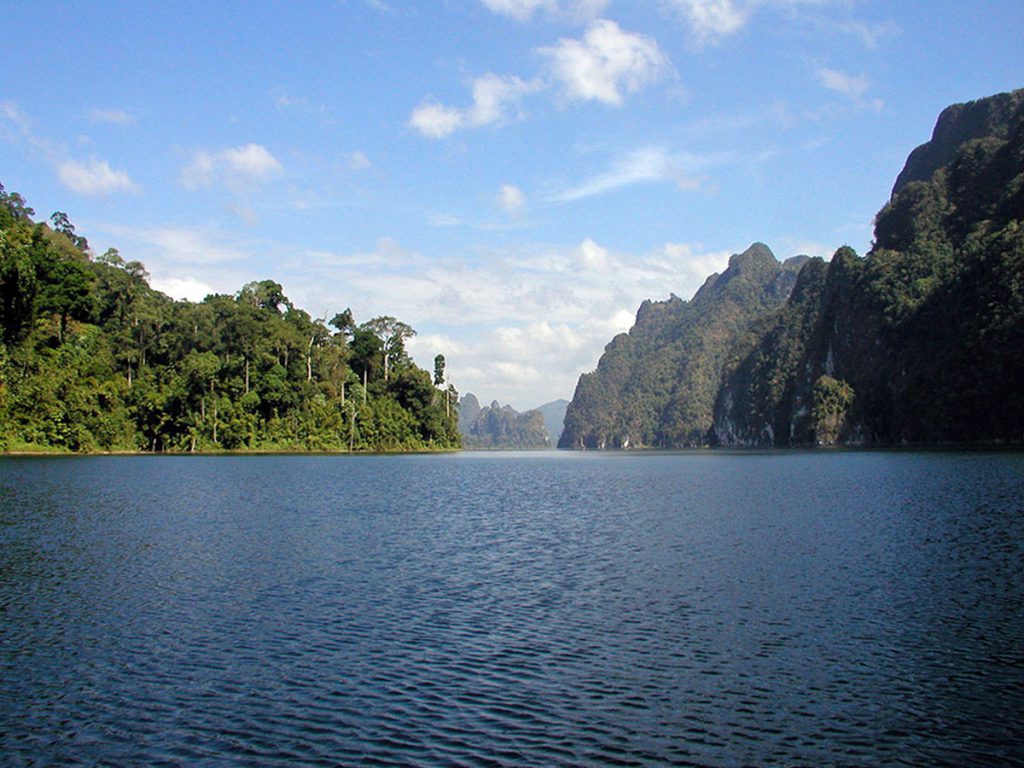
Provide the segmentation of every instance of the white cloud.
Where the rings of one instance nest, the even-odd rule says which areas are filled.
[[[750,13],[749,9],[740,6],[733,0],[669,0],[668,5],[684,18],[690,29],[693,42],[699,45],[713,44],[738,31],[747,23]]]
[[[437,103],[427,103],[415,108],[409,120],[409,125],[428,138],[438,139],[447,137],[463,125],[464,118],[461,110],[444,106]]]
[[[517,77],[499,76],[491,73],[487,73],[475,79],[473,85],[473,105],[467,112],[468,122],[475,127],[503,122],[506,117],[507,110],[518,103],[522,96],[538,89],[541,85],[536,82],[526,82]]]
[[[641,34],[625,32],[613,21],[600,18],[589,26],[582,39],[562,38],[556,46],[538,49],[548,58],[552,75],[561,83],[565,96],[571,100],[594,100],[617,106],[623,102],[623,91],[634,92],[660,79],[670,68],[669,62],[654,39]]]
[[[73,192],[88,195],[107,195],[119,192],[137,192],[140,188],[125,171],[115,170],[105,161],[94,159],[82,162],[67,159],[57,164],[57,175],[62,184]]]
[[[512,214],[516,214],[520,212],[525,208],[526,202],[526,196],[520,188],[511,184],[505,184],[500,187],[498,198],[498,205],[506,211]]]
[[[436,102],[427,102],[416,108],[409,119],[409,125],[428,138],[442,139],[462,128],[477,127],[504,123],[510,112],[520,101],[524,95],[540,89],[543,85],[538,81],[525,81],[515,76],[502,76],[491,73],[486,73],[474,79],[471,87],[473,98],[472,104],[465,108],[449,107]]]
[[[593,369],[607,341],[632,325],[637,308],[644,299],[664,300],[670,292],[689,298],[711,273],[724,270],[730,253],[708,253],[697,245],[670,243],[643,253],[616,252],[590,237],[568,246],[521,246],[503,250],[479,250],[467,255],[432,258],[385,240],[369,253],[321,254],[315,259],[304,259],[302,271],[287,282],[284,274],[278,278],[301,307],[350,307],[361,322],[384,308],[421,332],[408,346],[418,363],[429,368],[436,353],[445,354],[452,383],[462,392],[473,392],[487,401],[496,398],[521,410],[560,397],[570,397],[580,372]]]
[[[221,158],[228,168],[234,173],[255,178],[265,178],[275,172],[281,170],[281,165],[264,146],[251,143],[240,147],[224,150],[221,154]]]
[[[650,146],[633,150],[613,160],[609,168],[578,184],[553,195],[551,199],[557,202],[571,202],[607,192],[626,186],[642,183],[672,181],[682,188],[689,189],[699,186],[700,181],[694,174],[703,169],[725,161],[731,157],[731,153],[717,153],[700,156],[687,153],[672,154],[662,147]]]
[[[225,184],[229,186],[245,186],[268,178],[283,170],[280,162],[262,145],[251,143],[214,152],[198,151],[181,172],[181,182],[188,190]]]
[[[672,69],[653,37],[622,31],[614,21],[600,19],[589,25],[582,39],[562,38],[556,46],[537,49],[547,61],[547,72],[554,80],[547,82],[538,78],[527,80],[514,76],[486,73],[475,78],[471,85],[472,103],[465,107],[448,106],[430,98],[414,109],[407,124],[429,139],[443,139],[462,129],[503,124],[511,118],[523,116],[518,108],[526,95],[551,87],[552,82],[561,86],[564,96],[570,100],[594,100],[617,106],[622,104],[623,93],[634,92],[658,80]],[[511,15],[530,12],[543,5],[524,1],[496,0],[491,9]],[[576,3],[580,7],[599,7],[592,3]]]
[[[195,302],[201,302],[206,296],[216,292],[208,284],[190,275],[182,277],[168,277],[154,278],[150,281],[153,288],[164,293],[174,299]]]

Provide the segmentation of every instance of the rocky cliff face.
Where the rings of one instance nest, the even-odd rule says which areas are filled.
[[[710,276],[689,302],[674,296],[659,302],[645,301],[639,308],[634,328],[610,341],[594,372],[582,375],[566,415],[559,447],[580,449],[671,448],[705,444],[712,421],[712,410],[721,372],[733,343],[758,320],[783,305],[795,283],[797,272],[806,259],[795,259],[780,265],[768,247],[757,242],[744,252],[733,256],[725,273]]]
[[[971,141],[987,137],[997,137],[1005,139],[1024,102],[1024,89],[962,104],[953,105],[943,110],[938,119],[930,140],[914,149],[910,154],[894,185],[892,196],[896,195],[909,183],[915,181],[929,181],[935,172],[951,163],[960,147]]]
[[[801,258],[780,265],[765,245],[757,244],[733,258],[724,274],[711,276],[689,302],[672,295],[667,301],[642,303],[633,328],[610,341],[594,372],[582,375],[567,412],[560,447],[602,449],[701,445],[762,446],[853,444],[1024,443],[1024,89],[949,108],[941,114],[931,141],[912,152],[875,224],[875,245],[864,258],[844,246],[829,261]]]
[[[789,303],[753,336],[735,348],[714,406],[713,441],[723,445],[803,445],[835,442],[880,444],[994,442],[1024,441],[1024,119],[1024,90],[945,109],[930,142],[912,152],[889,200],[876,219],[876,245],[864,259],[843,247],[828,265],[813,261],[805,265]]]

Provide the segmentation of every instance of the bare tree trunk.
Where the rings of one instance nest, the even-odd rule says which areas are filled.
[[[244,371],[244,384],[245,394],[248,394],[250,390],[250,366],[248,358],[246,356],[245,360]]]
[[[307,368],[307,382],[310,382],[312,377],[312,371],[311,352],[316,337],[314,334],[311,338],[307,348],[306,360]]]

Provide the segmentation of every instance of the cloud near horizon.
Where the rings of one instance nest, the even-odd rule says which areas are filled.
[[[57,175],[62,184],[71,191],[82,195],[108,195],[119,192],[138,192],[141,188],[125,171],[113,169],[108,162],[93,158],[84,162],[66,160],[57,164]]]
[[[495,398],[521,409],[542,404],[552,392],[569,399],[580,373],[594,368],[607,341],[629,328],[643,299],[665,300],[670,292],[689,298],[712,272],[720,272],[727,265],[730,252],[708,252],[696,245],[671,242],[642,254],[618,253],[589,238],[570,246],[538,245],[489,250],[464,257],[431,258],[384,238],[372,252],[348,254],[319,253],[303,270],[277,277],[294,302],[312,312],[335,311],[350,306],[360,323],[383,307],[421,332],[409,344],[409,351],[421,365],[428,366],[437,353],[446,355],[453,383],[463,393],[471,391],[489,401]]]

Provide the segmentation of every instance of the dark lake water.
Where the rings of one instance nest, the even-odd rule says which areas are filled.
[[[533,454],[378,457],[125,457],[0,459],[0,763],[12,765],[623,765],[1024,766],[1024,455],[947,453],[707,453],[646,455]]]

